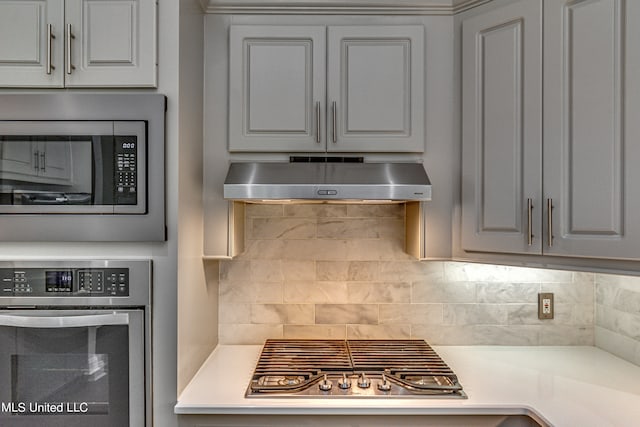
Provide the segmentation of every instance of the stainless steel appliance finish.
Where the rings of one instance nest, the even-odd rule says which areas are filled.
[[[246,397],[274,397],[383,398],[387,397],[418,398],[467,398],[455,374],[426,342],[421,340],[267,340],[264,346],[246,393]]]
[[[164,132],[165,96],[157,94],[141,94],[133,95],[56,93],[52,94],[0,94],[0,239],[8,241],[165,241],[164,170]]]
[[[142,121],[125,122],[121,121],[55,121],[51,122],[29,121],[0,121],[0,148],[3,152],[0,167],[0,213],[17,214],[146,214],[146,124]],[[24,152],[29,159],[33,153],[33,161],[26,171],[14,164]],[[51,157],[58,161],[54,169],[50,164]]]
[[[224,199],[239,200],[356,200],[387,201],[427,201],[431,199],[431,184],[423,166],[417,163],[307,163],[264,162],[260,163],[231,163],[224,184]]]
[[[98,427],[152,426],[151,405],[150,319],[151,261],[96,260],[92,261],[0,261],[0,385],[0,425],[23,426],[73,427],[90,425]]]

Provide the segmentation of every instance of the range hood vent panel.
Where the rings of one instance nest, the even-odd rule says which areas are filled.
[[[431,183],[422,165],[417,163],[284,163],[256,162],[254,163],[232,163],[224,183],[224,199],[250,201],[263,200],[267,201],[288,200],[364,200],[397,201],[431,201]]]

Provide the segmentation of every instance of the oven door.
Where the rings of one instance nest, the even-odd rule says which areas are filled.
[[[145,426],[145,385],[144,310],[29,310],[0,310],[0,425],[16,427],[31,426],[63,427],[85,426],[100,427]]]
[[[0,213],[17,214],[146,214],[146,122],[137,121],[0,121]]]

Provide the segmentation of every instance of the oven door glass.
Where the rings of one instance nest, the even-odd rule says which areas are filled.
[[[28,214],[57,213],[69,214],[78,213],[91,214],[146,213],[145,122],[76,122],[70,121],[58,122],[0,121],[0,213]]]
[[[68,427],[81,426],[104,427],[143,426],[145,414],[143,310],[93,311],[30,310],[18,312],[0,310],[0,385],[0,426],[27,426]]]

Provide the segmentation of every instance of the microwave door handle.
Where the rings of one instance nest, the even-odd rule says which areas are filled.
[[[92,327],[112,325],[129,325],[129,315],[126,313],[115,313],[106,314],[79,316],[34,316],[14,315],[6,314],[0,315],[0,326],[12,327],[35,328],[59,328],[82,327]]]

